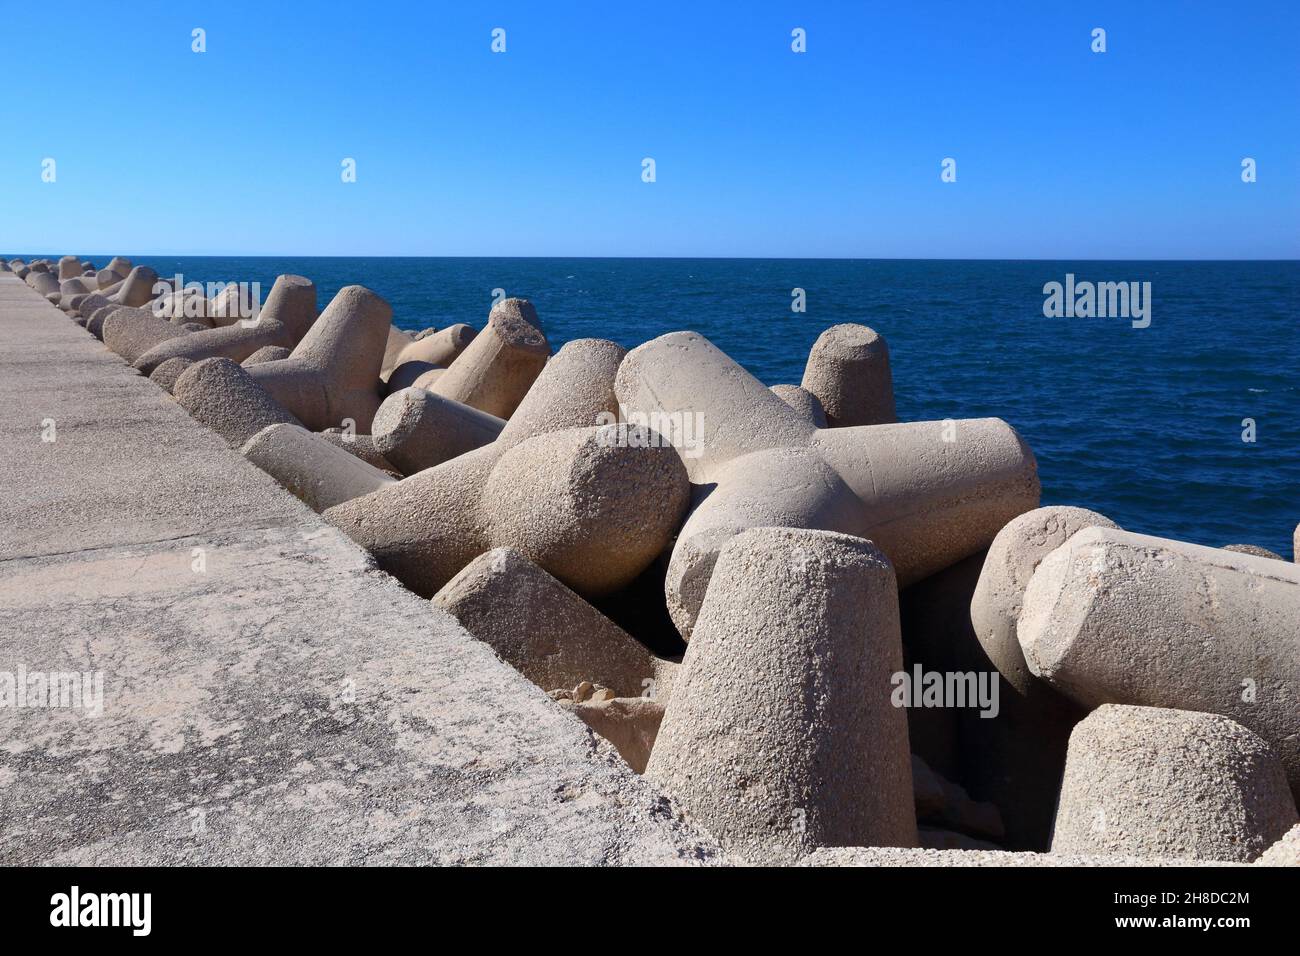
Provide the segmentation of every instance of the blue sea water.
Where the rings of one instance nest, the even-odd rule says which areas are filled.
[[[165,277],[180,272],[188,281],[259,280],[266,295],[276,275],[292,271],[315,280],[324,303],[343,285],[360,283],[390,300],[396,325],[412,329],[466,322],[481,328],[496,289],[533,300],[554,348],[575,337],[605,337],[630,347],[669,331],[692,329],[706,336],[767,384],[799,383],[808,349],[825,327],[842,322],[868,323],[889,341],[899,417],[902,421],[997,416],[1014,425],[1037,454],[1045,504],[1074,504],[1098,510],[1130,530],[1216,546],[1249,542],[1292,557],[1292,532],[1300,518],[1300,262],[1115,262],[864,260],[170,258],[139,255]],[[1124,318],[1045,318],[1043,284],[1064,281],[1068,272],[1079,281],[1150,281],[1152,293],[1151,325],[1139,330]],[[795,287],[806,291],[806,312],[790,310]],[[1246,418],[1254,421],[1255,442],[1242,441]]]

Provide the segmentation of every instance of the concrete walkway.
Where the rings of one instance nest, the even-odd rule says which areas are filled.
[[[190,418],[164,394],[15,277],[0,273],[0,818],[0,863],[166,864],[501,863],[564,864],[692,862],[714,858],[710,840],[676,820],[667,802],[631,773],[611,750],[448,617],[373,568],[364,553]],[[33,676],[54,672],[102,673],[103,712],[16,705],[16,691],[5,700],[5,675]]]

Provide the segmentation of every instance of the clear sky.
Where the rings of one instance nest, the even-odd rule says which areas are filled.
[[[1300,258],[1300,1],[1218,2],[721,2],[337,2],[65,3],[37,13],[13,2],[0,6],[0,75],[8,95],[0,133],[0,252],[111,254],[1077,258]],[[1242,158],[1256,159],[1258,182],[1241,182]],[[1093,28],[1106,29],[1106,53],[1091,52]],[[192,53],[192,29],[205,29],[207,52]],[[806,29],[807,53],[790,49],[795,27]],[[944,158],[956,159],[956,183],[939,178]],[[506,53],[492,53],[492,29],[505,29]],[[343,159],[356,160],[356,183],[341,182]],[[641,181],[645,157],[655,159],[656,182]],[[55,159],[55,183],[41,181],[44,159]]]

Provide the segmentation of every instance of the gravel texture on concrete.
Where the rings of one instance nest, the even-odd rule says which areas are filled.
[[[974,850],[946,850],[879,847],[823,848],[804,858],[799,866],[879,867],[1106,867],[1172,867],[1237,866],[1244,865],[1211,861],[1181,860],[1127,856],[1094,856],[1067,854]]]
[[[585,727],[441,612],[374,568],[365,553],[281,489],[25,284],[0,275],[0,396],[7,410],[0,428],[0,671],[103,673],[102,714],[76,709],[0,706],[0,864],[694,863],[719,860],[716,846]]]

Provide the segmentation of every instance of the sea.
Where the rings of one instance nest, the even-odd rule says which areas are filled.
[[[1293,558],[1292,534],[1300,519],[1300,261],[1087,261],[541,258],[374,258],[174,257],[140,254],[130,258],[187,281],[257,281],[265,298],[278,273],[297,273],[316,282],[322,308],[341,286],[360,283],[383,295],[393,306],[395,325],[413,330],[464,322],[481,328],[495,296],[521,296],[533,301],[553,348],[578,337],[605,337],[629,348],[667,332],[692,329],[708,338],[766,384],[799,383],[809,348],[825,328],[843,322],[865,323],[888,339],[900,422],[998,416],[1016,427],[1038,457],[1044,504],[1072,504],[1100,511],[1128,530],[1210,545],[1254,544]],[[1052,282],[1082,288],[1084,283],[1123,282],[1150,293],[1145,317],[1044,314]]]

